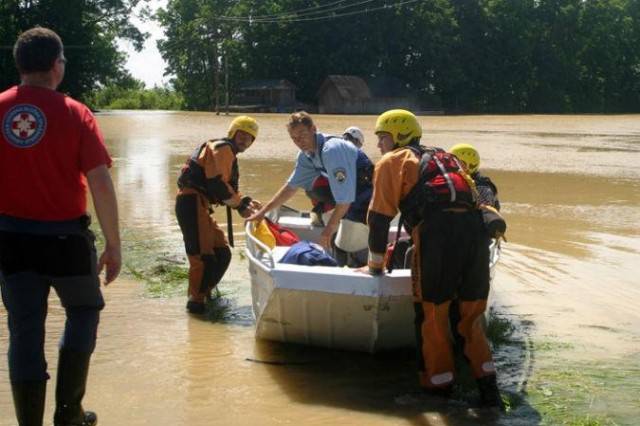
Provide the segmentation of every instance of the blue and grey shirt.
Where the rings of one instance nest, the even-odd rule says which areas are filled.
[[[312,155],[299,151],[295,167],[287,182],[288,186],[311,190],[314,179],[322,175],[327,177],[335,202],[340,204],[353,203],[356,198],[357,172],[356,164],[358,156],[358,149],[351,143],[340,138],[316,133],[316,150]]]

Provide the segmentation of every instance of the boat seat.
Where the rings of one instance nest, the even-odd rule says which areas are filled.
[[[300,229],[310,229],[314,226],[311,225],[311,220],[309,217],[289,216],[283,216],[278,219],[278,224],[282,226],[293,230]]]

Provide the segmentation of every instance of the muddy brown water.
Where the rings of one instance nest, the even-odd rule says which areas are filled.
[[[640,279],[638,273],[640,255],[640,115],[618,116],[511,116],[421,117],[425,143],[447,148],[458,142],[472,142],[481,152],[483,169],[496,181],[510,230],[493,286],[496,310],[513,321],[527,323],[527,339],[562,343],[570,363],[636,358],[640,352]],[[477,412],[463,402],[446,405],[417,395],[412,356],[405,353],[377,356],[329,351],[255,341],[247,264],[240,254],[242,247],[242,223],[236,216],[234,230],[238,247],[232,265],[220,286],[230,307],[224,321],[213,323],[192,318],[184,313],[185,296],[150,298],[143,285],[127,274],[104,290],[107,305],[102,316],[85,405],[98,411],[101,425],[310,424],[393,424],[439,425],[486,424],[539,424],[545,416],[526,401],[514,416],[498,419]],[[119,199],[124,246],[138,249],[125,254],[125,262],[134,263],[145,255],[154,258],[182,258],[181,238],[173,212],[176,175],[182,163],[200,141],[225,134],[230,118],[207,113],[118,112],[99,115],[99,121],[115,161],[113,176]],[[286,115],[257,115],[261,129],[258,141],[240,157],[241,191],[265,202],[280,187],[290,173],[296,151],[285,130]],[[530,347],[515,355],[497,354],[498,362],[505,365],[500,381],[509,392],[518,393],[545,363]],[[318,128],[335,135],[351,124],[360,126],[366,135],[365,150],[376,161],[379,157],[373,132],[375,116],[317,116]],[[56,348],[64,316],[56,299],[51,297],[46,346],[51,375],[55,377]],[[0,425],[15,424],[5,356],[0,362]],[[618,424],[632,424],[640,409],[610,396],[604,406],[595,404],[594,415],[621,412]],[[0,307],[0,353],[7,353],[6,311]],[[289,204],[305,209],[309,202],[300,194]],[[51,418],[54,380],[49,385],[47,419]]]

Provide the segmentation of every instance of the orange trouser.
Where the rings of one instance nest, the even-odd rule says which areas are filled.
[[[180,190],[176,198],[176,215],[181,229],[190,266],[189,271],[189,285],[188,292],[189,300],[200,303],[204,302],[206,298],[219,282],[226,271],[231,259],[231,253],[223,231],[218,226],[210,209],[208,200],[194,189],[185,188]]]
[[[476,378],[496,374],[492,356],[482,324],[489,288],[489,239],[483,226],[481,216],[475,211],[461,213],[433,212],[426,221],[413,228],[412,236],[415,246],[412,267],[412,281],[415,300],[415,321],[421,385],[427,388],[438,388],[451,386],[455,377],[455,371],[449,319],[450,304],[455,299],[459,300],[460,318],[457,328],[463,342],[464,353]]]
[[[418,350],[420,359],[419,372],[421,386],[428,388],[448,387],[453,383],[455,376],[455,370],[449,323],[449,301],[436,305],[430,302],[415,303],[416,321],[416,333],[419,346]],[[460,308],[461,319],[457,328],[464,341],[464,355],[470,364],[474,378],[495,374],[495,369],[490,348],[487,341],[482,324],[482,318],[486,305],[486,299],[476,301],[460,301]]]

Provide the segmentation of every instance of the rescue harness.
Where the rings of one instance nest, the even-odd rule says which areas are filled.
[[[211,204],[223,205],[223,200],[220,194],[215,190],[216,186],[208,185],[206,175],[204,169],[198,162],[200,155],[209,143],[214,143],[214,149],[216,150],[224,146],[229,146],[235,154],[237,150],[233,142],[228,138],[212,140],[205,142],[195,149],[182,168],[176,184],[180,189],[189,188],[196,190],[206,197]],[[237,157],[232,164],[231,177],[228,183],[236,193],[238,192],[239,172]],[[219,176],[212,178],[220,180]]]
[[[426,147],[419,145],[409,145],[405,148],[410,149],[420,159],[419,166],[419,180],[400,203],[401,221],[411,228],[415,226],[428,215],[430,211],[439,210],[465,211],[477,208],[478,195],[474,181],[466,172],[456,156],[436,147]]]

